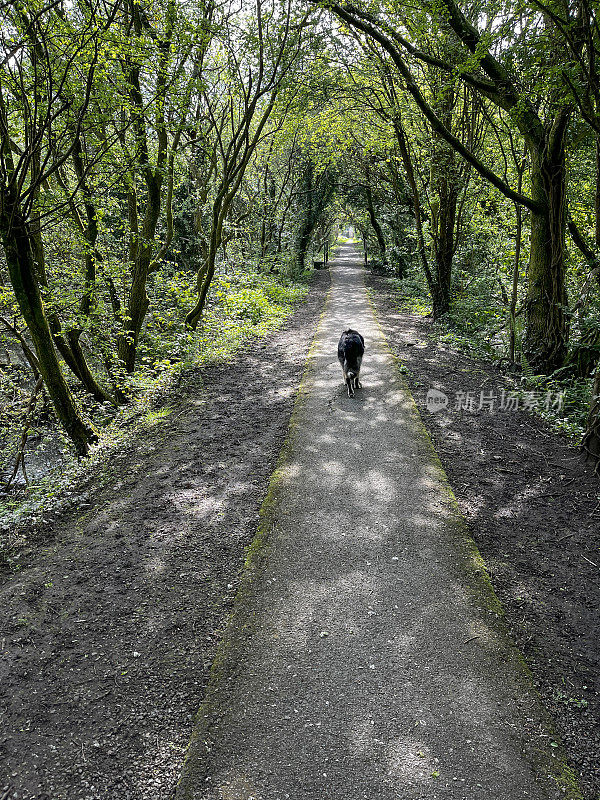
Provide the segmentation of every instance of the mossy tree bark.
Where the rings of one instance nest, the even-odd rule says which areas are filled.
[[[73,442],[78,453],[84,455],[88,452],[90,444],[98,439],[96,433],[84,420],[78,409],[61,370],[39,287],[31,241],[31,234],[13,193],[10,189],[3,192],[0,202],[0,233],[5,252],[12,285],[21,312],[25,320],[35,348],[39,369],[54,406],[58,418]]]
[[[15,80],[8,82],[9,101],[3,96],[4,78],[0,85],[0,236],[4,249],[13,291],[36,351],[36,368],[42,377],[58,418],[80,454],[87,454],[90,444],[98,438],[95,431],[85,422],[66,383],[55,347],[60,343],[71,358],[71,350],[63,337],[57,317],[55,326],[47,315],[41,289],[47,283],[41,225],[39,196],[41,188],[47,186],[52,176],[59,176],[60,168],[75,151],[73,139],[59,155],[51,159],[42,156],[45,144],[52,153],[56,145],[58,120],[69,118],[68,124],[79,134],[89,105],[99,50],[95,49],[86,67],[86,78],[82,87],[80,65],[75,54],[81,53],[81,40],[73,43],[72,53],[60,62],[62,71],[61,80],[55,80],[53,69],[57,51],[49,49],[39,36],[38,20],[50,9],[44,9],[35,20],[30,19],[24,7],[15,8],[14,27],[21,31],[25,45],[15,61]],[[65,89],[75,71],[78,77],[79,94],[72,100],[65,102],[58,85]],[[12,99],[23,112],[17,117],[9,115]],[[110,27],[115,10],[100,25],[105,30]],[[27,71],[30,67],[35,77],[32,87]],[[34,102],[25,96],[33,90]],[[92,38],[88,29],[84,37]]]
[[[509,336],[509,358],[511,363],[515,363],[516,353],[517,319],[517,311],[518,291],[520,272],[520,266],[522,242],[523,208],[521,204],[515,202],[515,250],[513,264],[509,310],[509,323],[510,327]],[[517,191],[521,194],[523,177],[526,165],[527,152],[525,148],[522,160],[518,161],[514,155],[518,176],[518,180]]]
[[[440,317],[450,309],[453,258],[455,249],[455,233],[460,182],[454,150],[439,134],[433,133],[429,185],[432,198],[430,202],[431,267],[427,255],[423,226],[423,216],[420,193],[410,152],[399,111],[400,105],[394,82],[390,70],[384,67],[381,71],[384,86],[393,114],[389,120],[393,125],[407,182],[410,189],[420,261],[425,275],[432,300],[432,312],[435,320]],[[442,91],[438,84],[435,91],[440,119],[451,130],[454,101],[454,91]]]
[[[456,175],[455,152],[439,134],[433,133],[432,140],[431,166],[430,170],[431,212],[432,259],[434,270],[434,283],[432,289],[432,311],[435,320],[450,310],[452,273],[458,190]],[[437,86],[435,94],[440,118],[449,131],[452,127],[452,117],[454,102],[454,91]]]
[[[87,362],[80,343],[81,330],[78,326],[69,330],[65,333],[59,315],[56,311],[52,311],[47,316],[54,343],[57,349],[67,366],[88,392],[100,403],[111,399],[95,378]],[[30,244],[33,256],[35,272],[43,298],[47,302],[52,295],[46,269],[44,245],[40,229],[34,224],[29,227]]]
[[[531,234],[528,285],[526,326],[523,347],[525,356],[533,369],[546,373],[552,372],[563,365],[567,352],[568,327],[565,312],[567,301],[565,282],[566,185],[565,158],[565,134],[569,115],[567,111],[556,116],[550,129],[544,139],[544,147],[530,146],[531,162],[531,196],[538,207],[531,215]]]
[[[387,264],[387,248],[384,234],[381,226],[378,220],[373,199],[373,195],[370,183],[371,179],[371,173],[370,166],[367,159],[366,168],[366,178],[365,193],[366,205],[370,223],[376,237],[381,260],[384,265]]]

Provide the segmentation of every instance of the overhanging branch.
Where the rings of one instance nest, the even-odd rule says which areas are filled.
[[[390,38],[372,24],[359,17],[354,16],[350,11],[335,2],[327,6],[341,19],[348,24],[360,30],[378,42],[390,56],[398,71],[404,80],[406,88],[413,98],[416,104],[428,121],[434,131],[444,139],[491,184],[512,201],[529,208],[533,212],[538,214],[541,210],[541,205],[530,198],[514,190],[479,159],[452,134],[439,118],[423,96],[413,76],[398,50]]]

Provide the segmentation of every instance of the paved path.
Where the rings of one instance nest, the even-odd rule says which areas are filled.
[[[549,773],[561,769],[537,699],[518,654],[506,636],[495,599],[455,505],[442,470],[368,302],[357,251],[347,244],[332,265],[332,290],[312,348],[287,447],[263,515],[268,540],[257,547],[196,725],[178,794],[179,800],[437,800],[514,800],[578,796],[571,789],[560,793]],[[352,400],[346,397],[336,353],[338,336],[348,325],[359,330],[366,340],[361,389]]]

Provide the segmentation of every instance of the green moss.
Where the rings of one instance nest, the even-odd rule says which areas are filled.
[[[166,406],[155,411],[151,410],[146,413],[143,418],[143,423],[148,427],[152,427],[163,419],[167,417],[172,413],[173,409],[167,406]]]
[[[560,762],[556,766],[556,771],[551,773],[552,777],[567,800],[583,800],[583,796],[578,783],[574,770],[561,758]]]

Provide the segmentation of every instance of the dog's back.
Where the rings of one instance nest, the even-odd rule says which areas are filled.
[[[355,389],[359,387],[359,376],[362,359],[364,352],[364,340],[361,334],[351,328],[342,333],[338,345],[338,359],[342,367],[345,382],[348,388],[348,393],[351,397]]]

